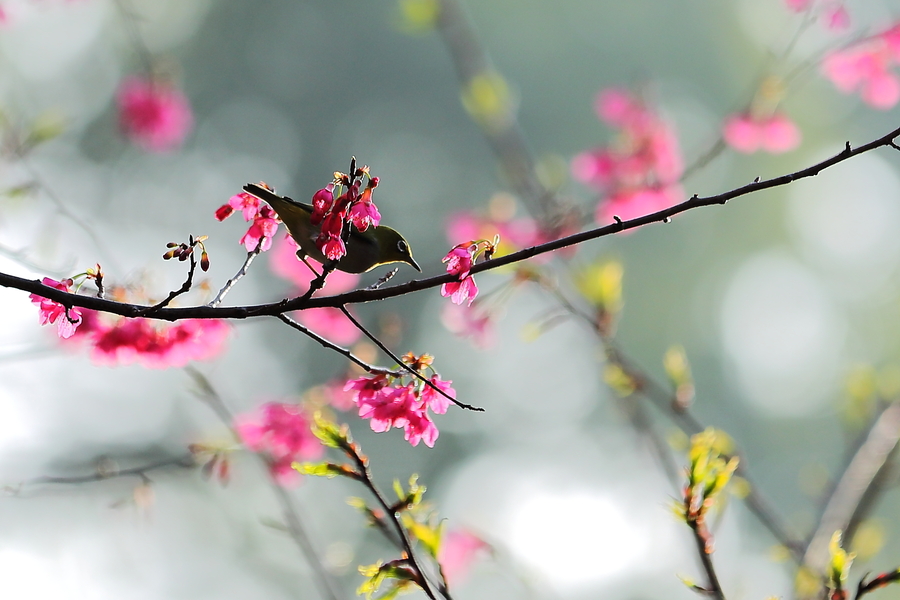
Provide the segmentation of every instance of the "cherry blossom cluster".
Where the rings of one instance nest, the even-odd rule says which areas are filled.
[[[241,192],[232,196],[226,204],[219,207],[215,212],[215,218],[221,222],[239,210],[246,221],[251,222],[250,226],[239,242],[250,252],[258,251],[263,252],[270,249],[280,221],[274,210],[266,204],[262,203],[260,199],[246,192]]]
[[[676,135],[672,126],[640,97],[624,88],[610,88],[599,93],[593,106],[600,119],[617,130],[616,139],[608,146],[583,152],[573,159],[571,169],[574,177],[599,191],[602,197],[595,211],[595,220],[600,224],[610,224],[616,217],[626,220],[661,210],[680,202],[684,195],[679,180],[683,172],[683,163]]]
[[[479,290],[470,271],[478,256],[482,254],[487,260],[493,255],[500,242],[499,234],[492,240],[471,240],[454,246],[441,262],[447,263],[446,271],[457,277],[457,281],[442,284],[441,295],[445,297],[450,297],[453,303],[460,305],[467,301],[469,307],[475,299]]]
[[[320,251],[330,260],[338,260],[346,255],[345,239],[349,234],[349,230],[345,230],[345,223],[350,223],[360,231],[365,231],[370,226],[378,226],[381,216],[372,199],[372,195],[379,182],[379,177],[370,177],[368,166],[354,168],[352,174],[336,173],[334,181],[314,194],[312,200],[313,210],[310,222],[315,226],[320,226],[320,232],[315,242]],[[361,190],[363,178],[367,179],[365,189]]]
[[[323,453],[324,448],[311,430],[311,421],[300,404],[270,402],[263,405],[253,414],[238,416],[235,420],[234,427],[244,445],[253,452],[263,452],[270,457],[269,465],[272,476],[280,485],[293,485],[299,482],[299,473],[292,466],[295,462],[318,459]]]
[[[148,368],[165,368],[182,367],[193,361],[211,359],[218,355],[224,347],[230,328],[226,321],[211,319],[185,319],[172,324],[164,324],[147,319],[116,317],[85,309],[83,313],[83,322],[72,339],[87,343],[91,348],[91,357],[97,364],[118,365],[137,363]]]
[[[786,152],[797,147],[801,140],[801,133],[797,127],[778,107],[784,95],[784,85],[781,79],[776,77],[768,77],[762,84],[752,100],[748,109],[740,113],[729,116],[723,125],[722,134],[724,141],[732,148],[743,153],[751,153],[761,150],[775,154]]]
[[[432,369],[433,357],[427,354],[416,357],[411,352],[402,357],[404,363],[428,380],[429,385],[419,378],[408,375],[381,373],[349,380],[344,387],[345,391],[351,391],[361,418],[369,419],[372,430],[376,432],[385,432],[392,428],[404,428],[405,439],[414,447],[422,440],[427,447],[433,447],[439,434],[438,430],[431,418],[429,410],[437,414],[445,414],[451,401],[446,397],[455,398],[457,393],[451,386],[452,381],[445,381]],[[428,370],[432,371],[431,377],[425,377]]]
[[[900,21],[885,31],[855,43],[845,48],[832,51],[823,60],[821,67],[823,74],[841,91],[845,93],[858,92],[864,102],[875,108],[886,110],[896,105],[900,98],[900,78],[895,70],[900,64]]]
[[[166,152],[180,147],[193,125],[193,117],[189,102],[183,93],[168,82],[157,79],[132,76],[123,80],[117,91],[117,100],[120,128],[133,143],[146,150],[154,152]]]

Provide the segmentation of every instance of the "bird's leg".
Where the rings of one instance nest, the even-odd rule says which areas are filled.
[[[317,278],[322,276],[317,272],[315,268],[306,260],[306,253],[302,249],[298,249],[296,253],[298,259],[302,261],[311,271]]]

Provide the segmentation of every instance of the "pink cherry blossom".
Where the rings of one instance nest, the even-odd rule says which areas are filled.
[[[314,332],[339,345],[348,346],[359,340],[361,332],[339,309],[331,307],[324,307],[296,311],[293,315],[296,320]],[[330,288],[328,292],[334,292]]]
[[[225,321],[202,319],[182,320],[170,325],[165,325],[146,319],[117,318],[110,322],[94,311],[85,311],[84,324],[73,338],[90,346],[92,359],[99,364],[114,365],[137,363],[149,368],[163,368],[182,367],[193,361],[209,359],[218,355],[224,347],[230,327]]]
[[[438,430],[429,413],[444,414],[449,406],[449,400],[429,386],[424,384],[417,378],[410,376],[378,374],[348,381],[344,387],[345,391],[351,392],[353,401],[358,406],[360,418],[369,419],[371,429],[376,432],[385,432],[393,428],[404,428],[404,438],[415,447],[420,441],[429,447],[433,447],[439,434]],[[443,380],[435,373],[429,380],[433,385],[452,398],[457,397],[450,381]],[[405,376],[410,381],[404,382]],[[431,357],[427,357],[430,365]]]
[[[774,154],[782,153],[794,149],[799,145],[801,137],[799,129],[784,114],[776,113],[764,118],[758,118],[746,113],[731,116],[726,121],[723,127],[723,137],[727,144],[739,152],[752,153],[761,149]]]
[[[473,564],[480,556],[491,551],[490,545],[476,535],[464,529],[447,531],[442,537],[437,557],[441,566],[441,570],[447,583],[451,585],[456,585],[465,580]]]
[[[616,215],[624,219],[623,215],[642,216],[647,206],[652,204],[658,210],[671,205],[659,205],[656,200],[678,202],[683,196],[678,183],[684,169],[676,135],[671,126],[637,95],[623,88],[610,88],[599,93],[595,105],[598,116],[617,131],[616,139],[607,146],[582,152],[571,161],[572,176],[598,190],[602,197],[595,213],[599,223],[606,224],[609,215]],[[632,201],[635,206],[627,206]]]
[[[122,81],[117,93],[120,126],[128,137],[136,144],[146,150],[157,152],[170,151],[180,146],[193,126],[193,117],[189,103],[182,92],[163,81],[132,76]]]
[[[277,231],[278,226],[280,222],[276,214],[272,208],[267,205],[261,207],[258,213],[255,217],[250,227],[245,234],[239,241],[250,252],[254,251],[258,246],[261,251],[267,251],[272,245],[272,241]]]
[[[349,211],[349,219],[359,231],[365,231],[370,226],[376,226],[379,224],[381,217],[380,213],[374,203],[370,202],[363,202],[361,201],[354,204]]]
[[[785,0],[785,3],[789,9],[795,12],[802,12],[806,10],[812,6],[814,0]]]
[[[886,110],[896,105],[900,98],[900,78],[892,69],[900,65],[900,22],[887,30],[843,49],[833,51],[825,56],[821,65],[822,72],[841,92],[848,93],[858,91],[863,101],[875,108]]]
[[[30,294],[30,300],[39,306],[39,321],[41,325],[56,324],[58,336],[64,339],[72,337],[75,333],[78,326],[83,323],[82,310],[76,307],[68,309],[63,305],[55,301],[42,297],[37,294]],[[42,281],[43,285],[62,291],[69,292],[71,287],[74,283],[72,279],[57,281],[46,276]]]
[[[299,475],[292,467],[293,462],[300,460],[313,460],[323,455],[323,447],[310,429],[310,421],[301,407],[295,404],[269,402],[260,407],[255,414],[238,416],[235,420],[234,427],[246,447],[255,452],[263,452],[271,458],[270,470],[274,479],[281,485],[291,485],[299,482]]]

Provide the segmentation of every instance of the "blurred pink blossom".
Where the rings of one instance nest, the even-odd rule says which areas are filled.
[[[256,413],[249,415],[241,415],[235,418],[234,427],[246,447],[255,452],[265,452],[270,458],[270,470],[273,477],[282,486],[294,485],[300,481],[299,473],[291,467],[293,462],[301,460],[315,460],[323,454],[323,447],[310,428],[310,422],[301,406],[293,404],[270,402],[260,407]]]
[[[775,154],[781,153],[794,149],[799,145],[801,138],[800,130],[783,113],[776,113],[764,118],[758,118],[748,113],[743,113],[730,116],[725,122],[723,129],[723,137],[727,144],[739,152],[752,153],[760,149]]]
[[[465,580],[475,562],[480,556],[490,552],[491,546],[474,534],[466,530],[461,529],[448,531],[443,535],[437,558],[445,579],[449,585],[457,585]]]
[[[860,96],[864,102],[875,108],[886,110],[896,105],[900,98],[900,78],[892,69],[900,65],[900,22],[887,30],[843,49],[833,51],[826,55],[821,64],[822,73],[841,91],[845,93],[859,92]]]
[[[637,95],[624,88],[611,88],[600,92],[594,104],[599,118],[617,130],[616,138],[610,145],[581,153],[572,160],[571,171],[575,178],[597,189],[602,197],[594,214],[599,224],[610,223],[613,215],[627,219],[658,211],[679,202],[684,195],[678,182],[684,168],[676,135],[672,127],[653,110]]]
[[[179,148],[193,126],[193,116],[187,99],[183,93],[166,82],[147,78],[132,76],[123,80],[118,89],[117,96],[120,126],[129,139],[143,149],[155,152],[164,152]]]

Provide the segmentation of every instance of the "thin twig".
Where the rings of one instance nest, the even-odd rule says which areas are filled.
[[[301,551],[312,569],[322,596],[330,600],[339,600],[342,596],[340,589],[325,567],[314,546],[290,495],[270,476],[269,480],[273,491],[281,507],[290,535]],[[233,429],[234,418],[221,397],[206,377],[194,368],[188,366],[185,370],[199,387],[198,394],[229,429],[236,439],[241,439]],[[255,454],[270,474],[271,461],[261,454]]]
[[[474,406],[461,402],[449,395],[443,390],[439,388],[427,378],[411,367],[404,362],[379,339],[357,320],[345,307],[341,306],[339,308],[352,324],[356,327],[379,348],[384,352],[402,368],[423,382],[423,383],[461,408],[478,412],[483,412],[484,408]]]
[[[256,257],[260,254],[262,243],[265,238],[261,238],[255,249],[247,253],[247,256],[242,266],[234,276],[226,282],[226,283],[220,290],[214,299],[207,304],[208,307],[215,308],[219,306],[228,292],[232,289],[237,282],[246,275],[250,266]]]
[[[692,532],[700,560],[708,581],[709,587],[704,589],[705,592],[718,600],[725,600],[725,596],[718,578],[709,552],[708,551],[706,538],[700,530],[699,525],[696,521],[688,520],[688,524]]]
[[[148,472],[164,469],[170,467],[193,468],[197,466],[192,454],[163,458],[146,464],[128,468],[106,467],[115,463],[107,460],[98,466],[92,474],[69,476],[42,476],[26,480],[15,485],[3,486],[7,490],[17,494],[26,486],[47,484],[66,485],[73,485],[103,481],[118,478],[130,477],[135,476],[145,480]]]
[[[196,267],[196,260],[193,253],[189,254],[190,267],[186,278],[182,285],[178,290],[174,290],[169,293],[165,299],[154,305],[145,309],[142,313],[137,316],[142,317],[146,317],[155,313],[166,306],[175,298],[191,290]],[[102,298],[102,287],[99,294]]]

